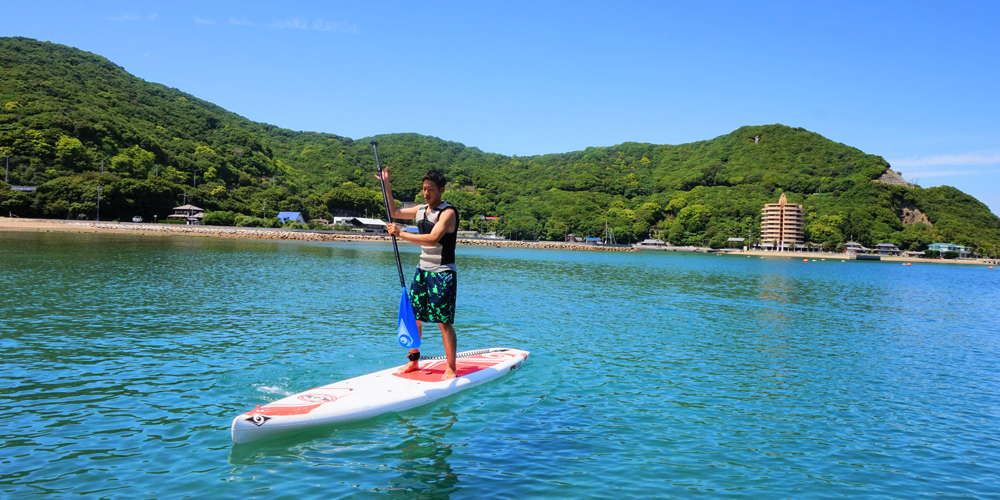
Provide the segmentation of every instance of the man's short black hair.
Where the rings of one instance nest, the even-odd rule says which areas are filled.
[[[439,189],[443,189],[446,184],[446,179],[443,174],[435,170],[431,170],[424,174],[421,180],[421,183],[428,180],[433,182],[437,185]]]

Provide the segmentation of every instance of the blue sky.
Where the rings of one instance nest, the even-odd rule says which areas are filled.
[[[666,2],[422,2],[328,1],[245,2],[137,1],[54,2],[42,0],[7,4],[0,34],[52,41],[105,56],[138,77],[185,91],[248,118],[291,129],[327,132],[354,138],[394,132],[417,132],[507,155],[558,153],[631,141],[674,144],[710,139],[747,125],[778,123],[812,130],[828,138],[886,158],[904,177],[925,187],[951,184],[1000,211],[1000,3],[987,2]]]

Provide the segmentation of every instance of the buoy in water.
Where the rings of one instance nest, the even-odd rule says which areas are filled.
[[[906,263],[906,266],[911,266],[911,263]]]
[[[994,266],[989,266],[989,270],[990,268],[992,271],[993,267]]]
[[[809,259],[804,259],[803,262],[809,262]]]

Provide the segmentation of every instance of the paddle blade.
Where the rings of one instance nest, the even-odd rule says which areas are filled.
[[[398,327],[398,341],[403,348],[415,349],[420,347],[420,337],[412,307],[405,287],[403,287],[400,301]]]

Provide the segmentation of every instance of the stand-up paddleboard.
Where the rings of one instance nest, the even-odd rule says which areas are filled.
[[[527,359],[529,352],[516,349],[493,348],[459,353],[456,360],[457,378],[446,381],[440,381],[448,362],[442,357],[420,360],[418,370],[407,373],[396,373],[399,367],[392,368],[308,390],[256,408],[235,418],[232,424],[232,441],[238,444],[327,425],[346,423],[370,418],[390,412],[399,412],[423,405],[497,378],[516,369]]]

